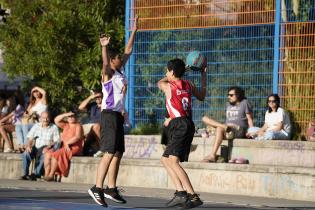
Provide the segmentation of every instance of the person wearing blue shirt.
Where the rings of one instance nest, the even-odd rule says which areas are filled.
[[[100,126],[101,110],[102,96],[103,98],[102,92],[98,91],[93,91],[93,94],[88,97],[84,100],[83,100],[79,106],[79,110],[84,112],[88,112],[89,114],[89,122],[85,124],[83,124],[84,133],[86,136],[85,146],[84,147],[83,154],[87,155],[91,155],[95,153],[99,150],[100,134]]]

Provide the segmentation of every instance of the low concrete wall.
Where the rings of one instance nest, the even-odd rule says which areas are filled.
[[[306,167],[315,168],[315,142],[274,140],[270,141],[258,141],[246,139],[234,139],[232,149],[231,158],[242,157],[248,159],[251,164],[257,164],[277,166],[287,166]],[[159,159],[164,152],[163,145],[160,144],[160,135],[138,135],[136,136],[128,135],[125,136],[126,150],[124,154],[124,158],[141,159],[145,158],[150,159]],[[193,161],[200,162],[210,152],[214,142],[214,136],[207,138],[195,137],[191,148],[191,152],[189,157],[189,161]],[[224,146],[228,144],[228,141],[223,141]],[[219,149],[218,153],[220,153]]]
[[[280,166],[287,166],[306,167],[315,168],[315,142],[295,141],[259,141],[247,140],[235,139],[233,145],[232,158],[242,156],[249,159],[250,163]]]
[[[125,146],[126,150],[123,157],[130,158],[141,158],[156,159],[160,159],[164,151],[164,145],[160,145],[161,137],[156,135],[133,136],[129,135],[130,136],[125,136]],[[191,149],[192,151],[190,154],[189,161],[198,161],[202,160],[205,155],[210,151],[210,145],[207,145],[206,141],[210,143],[209,139],[205,139],[196,137],[193,141],[193,145]]]
[[[250,164],[258,164],[278,166],[287,166],[308,167],[315,168],[315,142],[289,141],[280,141],[276,140],[270,141],[259,141],[244,139],[235,139],[233,142],[232,152],[231,157],[243,157],[249,160]],[[126,136],[126,151],[123,157],[130,158],[137,158],[160,159],[163,152],[163,147],[160,143],[160,136],[153,135],[151,136]],[[214,143],[214,137],[207,138],[195,137],[193,141],[193,145],[191,149],[192,150],[189,157],[189,161],[196,161],[198,162],[202,160],[204,156],[208,155]],[[228,141],[224,141],[223,144],[227,145]]]
[[[22,162],[21,155],[15,154],[0,153],[0,170],[1,168],[0,175],[0,179],[15,179],[21,176],[22,170]]]
[[[315,169],[311,168],[259,165],[244,165],[230,164],[189,162],[182,165],[186,169],[196,191],[204,192],[256,196],[279,198],[310,201],[315,201]],[[173,185],[165,170],[161,165],[158,159],[122,159],[118,181],[119,186],[128,186],[152,188],[165,188],[174,189]],[[97,166],[100,160],[99,158],[85,157],[74,157],[72,160],[70,173],[68,178],[62,178],[62,182],[81,183],[86,183],[95,184],[95,179]],[[2,154],[0,156],[0,168],[1,166],[0,178],[11,179],[15,179],[21,176],[22,171],[21,166],[21,155],[13,154]]]

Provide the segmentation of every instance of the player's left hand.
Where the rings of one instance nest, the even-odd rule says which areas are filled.
[[[139,17],[140,16],[136,15],[134,21],[133,30],[136,31],[138,30],[138,21]]]

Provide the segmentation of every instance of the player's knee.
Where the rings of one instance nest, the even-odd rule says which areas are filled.
[[[162,156],[160,160],[161,164],[165,166],[167,165],[167,163],[168,159],[166,157]]]
[[[117,151],[114,155],[114,157],[121,158],[122,158],[122,153]]]
[[[179,158],[176,156],[171,156],[168,161],[169,165],[174,166],[178,165],[179,163]]]
[[[204,116],[203,115],[202,120],[205,124],[206,122],[209,118],[207,116]]]
[[[219,127],[217,127],[216,130],[217,133],[222,133],[222,135],[225,131],[223,128]]]

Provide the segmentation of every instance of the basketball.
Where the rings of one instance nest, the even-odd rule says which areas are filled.
[[[207,65],[207,60],[205,56],[199,51],[192,51],[187,55],[186,60],[186,66],[187,70],[200,71]]]

